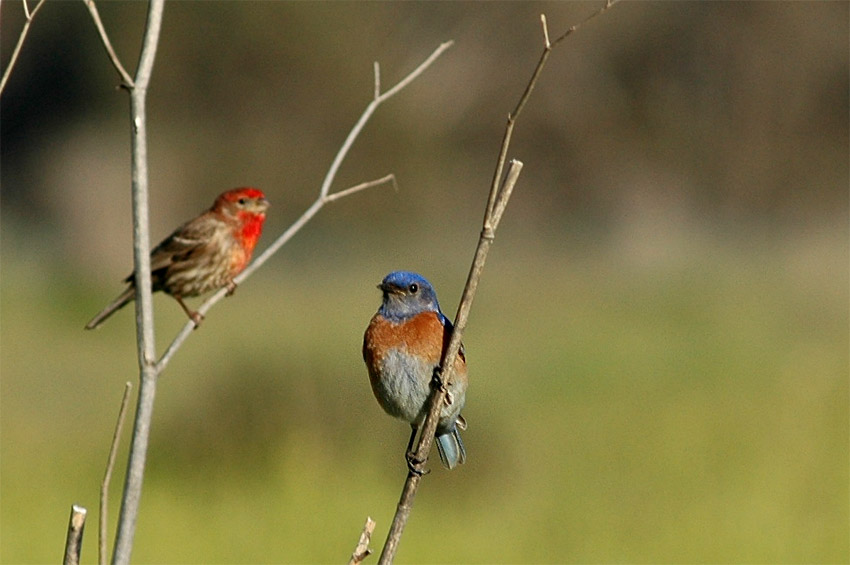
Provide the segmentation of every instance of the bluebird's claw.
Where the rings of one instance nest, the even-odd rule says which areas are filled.
[[[422,469],[421,467],[427,461],[423,461],[416,458],[415,453],[409,452],[406,455],[407,467],[411,473],[420,477],[427,474],[431,472],[429,469]]]
[[[431,384],[433,388],[438,389],[442,389],[443,386],[442,373],[441,369],[439,365],[434,367],[432,375]]]

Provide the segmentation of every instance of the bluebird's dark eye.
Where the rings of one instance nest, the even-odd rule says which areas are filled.
[[[417,284],[414,283],[409,285],[408,289],[411,294],[416,294],[419,288]]]

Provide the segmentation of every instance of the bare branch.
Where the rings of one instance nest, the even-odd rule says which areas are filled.
[[[350,132],[332,163],[322,184],[320,192],[321,197],[326,196],[341,164],[360,132],[376,109],[384,102],[396,94],[421,74],[447,49],[452,45],[454,41],[449,41],[442,44],[421,64],[397,84],[385,93],[377,95],[364,111],[360,118]],[[376,72],[376,85],[379,85],[379,72]]]
[[[503,180],[503,170],[515,122],[528,100],[553,46],[577,29],[581,24],[574,26],[566,33],[550,44],[545,16],[541,19],[544,35],[544,50],[514,110],[509,116],[499,153],[485,211],[482,229],[454,322],[454,329],[432,383],[432,390],[428,400],[428,412],[421,429],[413,460],[423,462],[416,466],[411,466],[404,484],[395,515],[379,560],[379,565],[386,565],[392,563],[412,508],[413,501],[425,471],[424,466],[432,446],[440,413],[448,390],[446,385],[452,381],[455,361],[460,349],[462,336],[490,247],[495,239],[495,232],[506,207],[522,167],[521,161],[512,160],[507,174]],[[607,0],[606,6],[585,20],[585,22],[609,9],[616,0]]]
[[[150,256],[146,119],[146,97],[155,59],[165,0],[150,0],[139,63],[130,93],[132,130],[131,141],[132,164],[131,169],[132,184],[133,232],[137,349],[140,372],[140,382],[137,407],[113,555],[113,564],[129,564],[139,507],[158,375],[155,363],[156,355],[154,334]]]
[[[383,94],[377,93],[380,86],[380,72],[377,62],[374,67],[376,95],[363,112],[343,143],[332,162],[320,188],[318,197],[296,221],[288,228],[234,280],[239,285],[254,273],[259,268],[320,211],[326,204],[368,188],[382,184],[391,179],[394,187],[396,186],[394,175],[389,175],[376,180],[330,194],[330,188],[344,159],[365,125],[376,109],[422,73],[429,66],[447,49],[452,45],[452,40],[442,44],[421,64],[391,89]],[[188,321],[163,354],[156,365],[157,372],[161,372],[195,328],[194,322]],[[205,315],[215,304],[225,297],[227,289],[221,289],[205,301],[197,310],[201,315]]]
[[[329,203],[360,191],[387,183],[391,183],[396,192],[398,188],[394,174],[390,174],[380,178],[365,182],[337,192],[327,196],[324,201]]]
[[[63,561],[64,565],[78,565],[80,561],[81,547],[87,511],[84,507],[79,506],[75,504],[72,507],[70,516],[65,548],[64,560]]]
[[[130,393],[132,388],[132,383],[126,382],[124,391],[108,457],[106,469],[101,485],[100,500],[98,545],[99,547],[98,561],[99,565],[105,565],[108,558],[107,538],[108,518],[108,496],[111,479],[127,409],[129,404]]]
[[[12,54],[9,62],[0,80],[0,95],[2,95],[12,70],[15,65],[33,19],[43,4],[45,0],[38,0],[34,9],[30,12],[27,0],[22,0],[26,20],[23,26],[17,42]]]
[[[427,59],[397,84],[383,94],[379,96],[380,103],[392,97],[418,77],[423,72],[446,50],[452,46],[454,42],[450,40],[441,44]]]
[[[373,552],[369,547],[371,536],[377,523],[368,516],[362,531],[357,545],[349,561],[349,565],[358,565]]]
[[[454,361],[460,349],[461,339],[489,250],[494,240],[496,227],[509,199],[522,166],[521,162],[512,160],[510,171],[503,184],[490,195],[495,205],[485,216],[482,230],[467,280],[455,319],[453,333],[435,376],[429,401],[429,409],[423,424],[413,460],[421,462],[418,466],[411,467],[405,481],[395,515],[379,560],[379,565],[386,565],[392,563],[407,521],[411,512],[414,499],[425,471],[424,466],[432,447],[439,417],[448,390],[446,384],[452,381]]]
[[[554,46],[576,31],[586,23],[602,14],[612,7],[615,4],[619,2],[619,0],[606,0],[606,4],[601,8],[577,24],[572,26],[564,33],[552,42],[551,46]]]
[[[123,86],[127,88],[134,86],[134,82],[120,61],[113,47],[101,20],[96,6],[94,0],[83,0],[90,13],[92,19],[96,27],[101,38],[101,41],[114,67],[121,77]]]

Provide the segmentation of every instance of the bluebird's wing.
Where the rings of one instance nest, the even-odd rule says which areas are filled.
[[[443,348],[442,353],[443,355],[448,347],[453,329],[453,323],[440,311],[437,312],[438,318],[444,327]],[[463,363],[466,363],[465,354],[465,350],[463,344],[461,343],[459,351],[459,356]]]

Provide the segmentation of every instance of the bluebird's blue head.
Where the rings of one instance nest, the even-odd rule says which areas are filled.
[[[385,317],[394,320],[399,320],[411,317],[426,311],[440,312],[436,294],[431,284],[423,277],[416,273],[405,271],[396,271],[387,275],[377,287],[383,292],[383,301],[379,313]]]

